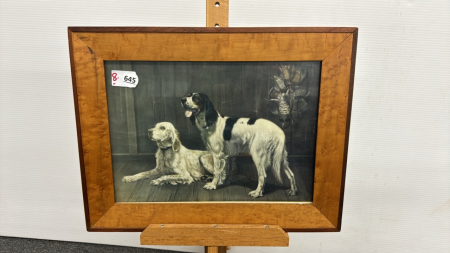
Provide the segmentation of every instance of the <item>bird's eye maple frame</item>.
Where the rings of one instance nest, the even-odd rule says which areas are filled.
[[[323,28],[190,28],[128,27],[69,27],[68,32],[81,172],[87,231],[142,231],[151,224],[272,224],[281,226],[286,232],[317,231],[340,231],[341,223],[352,97],[358,28],[345,27]],[[313,202],[308,204],[297,203],[209,202],[115,203],[105,77],[104,61],[205,61],[212,62],[265,61],[321,61],[321,70],[314,181]]]

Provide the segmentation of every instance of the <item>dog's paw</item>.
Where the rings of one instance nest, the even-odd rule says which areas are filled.
[[[263,196],[262,191],[259,191],[255,190],[250,192],[249,191],[249,196],[254,197],[254,198],[261,197]]]
[[[161,181],[156,179],[154,181],[153,179],[150,183],[150,185],[160,185],[161,183]]]
[[[211,183],[207,183],[203,188],[210,190],[212,190],[216,189],[216,185],[215,185]]]
[[[286,191],[287,195],[291,196],[295,196],[298,192],[298,190],[296,189],[292,190],[294,189],[290,189]]]
[[[132,176],[125,176],[122,178],[122,182],[123,182],[127,183],[136,181],[136,179]]]

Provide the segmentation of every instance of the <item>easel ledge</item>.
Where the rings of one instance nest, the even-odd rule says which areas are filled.
[[[280,246],[285,247],[289,246],[289,236],[280,226],[276,225],[233,224],[151,224],[143,231],[140,237],[141,245],[185,245],[192,246],[207,245],[204,252],[226,252],[226,246]],[[221,248],[221,251],[214,251],[213,248]]]

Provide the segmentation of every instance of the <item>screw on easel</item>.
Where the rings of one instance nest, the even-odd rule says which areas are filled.
[[[269,226],[267,225],[265,225],[264,228],[269,228]]]
[[[213,225],[214,228],[218,227],[216,226],[218,225]]]
[[[165,225],[160,225],[161,228],[165,227],[163,226]]]

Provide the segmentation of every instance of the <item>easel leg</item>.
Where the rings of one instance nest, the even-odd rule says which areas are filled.
[[[227,251],[227,246],[205,246],[205,253],[226,253]]]

